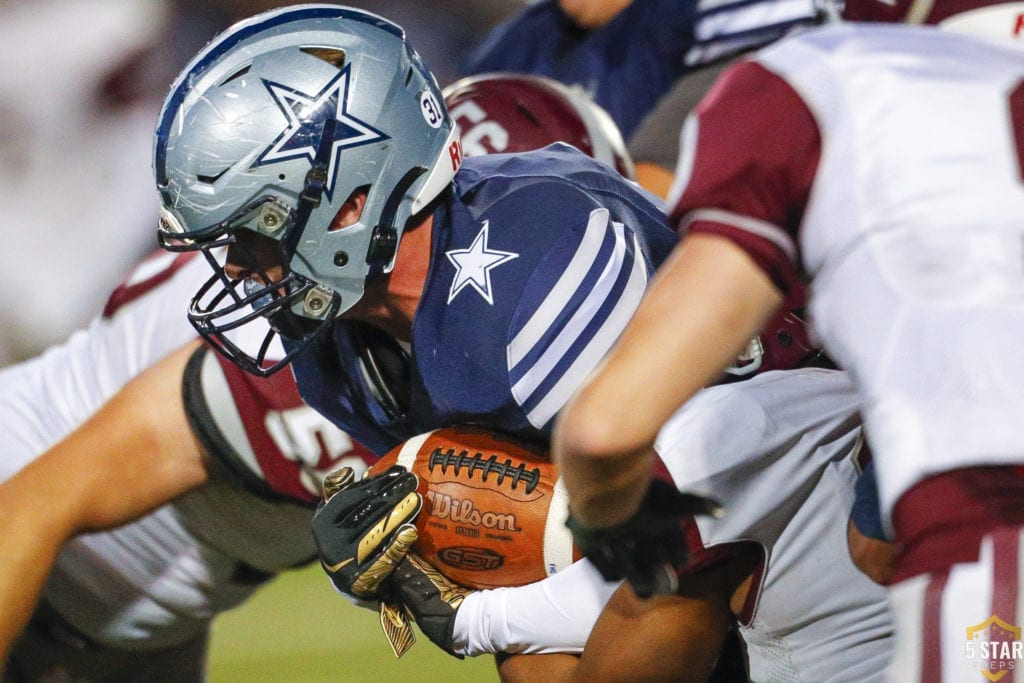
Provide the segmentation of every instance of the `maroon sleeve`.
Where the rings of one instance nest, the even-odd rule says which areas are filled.
[[[682,194],[670,199],[671,219],[681,232],[712,233],[727,237],[746,250],[784,293],[801,280],[797,236],[820,158],[821,140],[817,122],[801,98],[786,81],[754,61],[743,61],[725,71],[697,108],[687,127],[692,132],[695,124],[695,141],[689,138],[684,128],[683,145],[696,144],[691,150],[684,149],[678,171]]]
[[[312,505],[319,499],[321,481],[326,474],[343,465],[352,466],[359,473],[377,457],[303,402],[299,395],[293,374],[287,369],[265,378],[250,375],[204,345],[194,354],[186,368],[183,387],[186,409],[192,428],[212,457],[253,492],[270,499],[283,499]]]

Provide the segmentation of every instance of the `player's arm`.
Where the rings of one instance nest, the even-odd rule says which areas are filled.
[[[688,236],[655,277],[634,317],[601,366],[560,413],[553,439],[553,454],[562,469],[574,516],[582,523],[602,528],[623,522],[638,509],[650,477],[653,439],[666,420],[693,394],[719,376],[775,311],[783,297],[764,273],[735,243],[715,235]],[[683,291],[701,294],[680,296]]]
[[[0,487],[0,590],[0,662],[30,615],[49,571],[64,542],[77,533],[108,528],[131,521],[207,481],[202,449],[187,422],[181,394],[181,376],[189,357],[199,342],[193,342],[138,375],[85,423]]]
[[[574,517],[584,525],[601,528],[622,523],[638,509],[648,481],[651,443],[664,421],[695,392],[719,375],[750,337],[759,330],[782,301],[782,293],[800,282],[795,235],[820,157],[820,136],[814,118],[791,87],[756,63],[745,62],[727,71],[684,126],[673,217],[688,234],[654,279],[634,317],[601,366],[562,411],[554,433],[553,456],[561,463]],[[749,101],[767,101],[788,114],[787,127],[778,127],[751,112]]]
[[[711,674],[733,619],[729,603],[742,578],[739,563],[733,562],[687,577],[679,594],[640,599],[626,586],[621,587],[608,602],[595,625],[581,657],[561,655],[517,655],[499,659],[499,672],[504,682],[545,680],[552,681],[644,680],[649,681],[706,681]]]
[[[892,576],[900,546],[888,538],[883,527],[873,463],[869,462],[859,476],[855,487],[856,497],[848,523],[847,536],[850,555],[855,566],[872,580],[881,585],[888,585]]]

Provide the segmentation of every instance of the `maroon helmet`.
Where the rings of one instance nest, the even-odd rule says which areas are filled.
[[[555,142],[566,142],[588,155],[611,166],[628,179],[635,180],[634,167],[617,126],[606,112],[587,96],[553,80],[540,76],[506,73],[491,73],[467,77],[448,86],[443,92],[449,113],[461,131],[463,150],[466,156],[505,152],[522,152],[540,148]]]
[[[728,379],[743,379],[762,372],[812,366],[823,367],[834,367],[833,363],[824,353],[819,344],[812,340],[804,308],[806,304],[806,291],[804,286],[798,286],[791,290],[780,309],[766,325],[760,334],[752,339],[747,348],[726,371]]]
[[[901,23],[937,25],[945,29],[972,34],[1024,40],[1024,1],[1015,0],[845,0],[842,15],[848,21]]]

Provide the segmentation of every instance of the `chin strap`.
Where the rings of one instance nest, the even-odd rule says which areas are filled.
[[[390,272],[397,249],[399,240],[399,233],[397,223],[397,215],[403,201],[412,185],[428,170],[426,167],[418,166],[410,169],[396,184],[384,205],[378,225],[373,228],[367,253],[366,260],[371,268],[371,275]]]

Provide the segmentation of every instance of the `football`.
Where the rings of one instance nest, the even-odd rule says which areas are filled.
[[[568,514],[568,500],[555,468],[545,453],[492,432],[472,427],[449,427],[418,435],[395,448],[370,468],[369,474],[379,473],[398,463],[417,475],[424,505],[415,522],[420,537],[413,550],[453,581],[476,589],[516,586],[540,580],[564,568],[580,557],[564,524]]]

